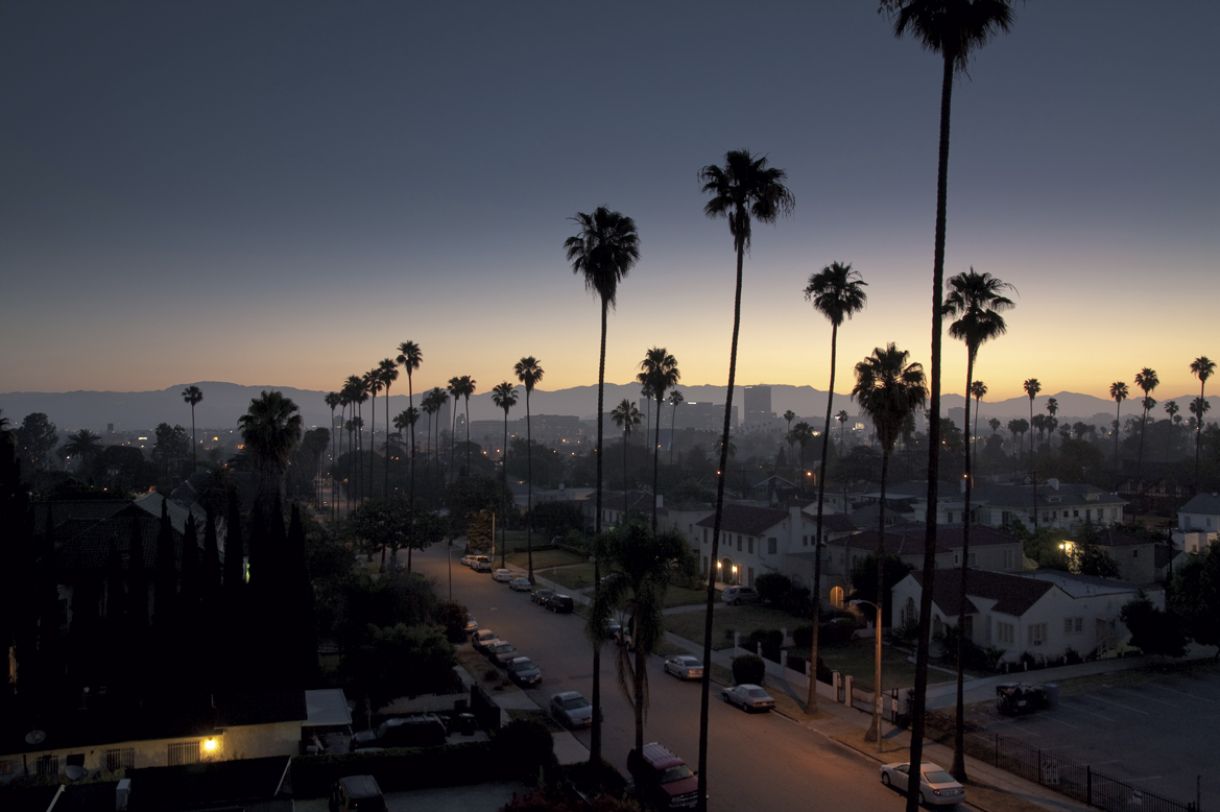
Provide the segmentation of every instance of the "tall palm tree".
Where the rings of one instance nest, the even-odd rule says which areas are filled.
[[[799,476],[802,492],[806,487],[805,483],[808,477],[806,458],[806,453],[808,446],[812,441],[814,430],[811,424],[802,420],[790,429],[789,443],[798,445],[800,449],[799,462]]]
[[[468,375],[464,375],[460,378],[462,390],[461,392],[464,403],[465,420],[466,464],[466,475],[469,476],[471,471],[470,462],[471,445],[470,442],[470,426],[469,403],[470,398],[476,391],[477,381],[472,377]]]
[[[81,462],[81,470],[85,470],[92,459],[102,452],[102,446],[98,435],[87,429],[82,429],[69,435],[60,451],[64,456],[79,458]]]
[[[669,463],[672,468],[673,462],[673,456],[676,444],[676,416],[679,405],[684,402],[684,397],[681,391],[674,389],[669,394],[668,401],[671,407],[671,426]]]
[[[330,410],[331,416],[329,428],[331,443],[331,515],[332,523],[337,522],[336,491],[336,484],[334,474],[335,467],[337,463],[336,450],[335,409],[341,405],[342,399],[338,393],[331,391],[323,398]]]
[[[1037,478],[1036,465],[1034,459],[1034,436],[1031,431],[1030,436],[1029,459],[1032,488],[1032,505],[1034,528],[1035,533],[1039,531],[1039,515],[1037,489]],[[1023,382],[1023,388],[1029,400],[1030,426],[1036,426],[1033,411],[1035,398],[1041,390],[1041,384],[1037,378],[1029,378]]]
[[[978,422],[980,411],[981,400],[985,397],[988,392],[988,388],[984,381],[978,380],[974,380],[970,385],[969,393],[968,397],[973,396],[975,401],[974,423],[973,434],[977,439],[978,429]],[[977,453],[977,446],[975,450]],[[976,459],[975,457],[972,462]]]
[[[532,443],[531,420],[531,395],[537,383],[543,379],[544,371],[538,359],[532,356],[525,356],[514,365],[514,372],[525,389],[525,402],[527,418],[527,436],[526,440],[527,460],[527,506],[526,519],[527,541],[527,561],[528,577],[531,583],[534,583],[532,552]]]
[[[879,347],[855,366],[856,383],[851,395],[873,422],[882,450],[878,540],[876,552],[876,616],[874,629],[879,640],[882,633],[883,576],[885,527],[885,502],[889,463],[894,445],[904,426],[926,402],[927,394],[923,369],[919,363],[909,362],[909,353],[890,343],[884,349]],[[873,740],[881,735],[880,701],[875,702],[873,725],[866,738]],[[878,698],[882,695],[881,660],[877,657],[874,668],[874,695]]]
[[[1119,469],[1119,445],[1121,418],[1121,402],[1129,397],[1129,389],[1127,384],[1122,381],[1116,381],[1111,384],[1109,388],[1110,397],[1116,401],[1116,413],[1114,437],[1115,439],[1115,448],[1114,455],[1116,471]]]
[[[972,476],[971,395],[974,391],[974,368],[980,345],[1006,333],[1006,324],[1001,313],[1012,308],[1014,303],[1005,295],[1012,287],[986,272],[980,274],[972,268],[967,273],[959,274],[949,279],[949,292],[945,304],[945,315],[956,319],[949,327],[949,335],[964,342],[967,350],[967,364],[965,409],[966,440],[964,460],[964,499],[961,565],[961,604],[958,621],[959,632],[965,629],[966,584],[971,516]],[[964,651],[964,634],[958,634],[955,740],[952,773],[960,781],[966,781],[964,757],[964,674],[962,666]]]
[[[628,399],[623,399],[620,403],[611,413],[611,417],[616,426],[622,430],[623,464],[623,515],[621,523],[627,520],[629,490],[628,485],[628,452],[630,435],[640,424],[643,416],[637,406]]]
[[[501,460],[501,470],[505,501],[501,533],[501,567],[506,567],[506,539],[509,503],[507,478],[508,442],[508,431],[507,427],[509,410],[519,402],[515,387],[508,380],[494,386],[492,392],[493,403],[504,412],[504,419],[503,442]]]
[[[792,426],[792,422],[796,416],[795,412],[790,409],[784,412],[782,417],[786,422],[786,436],[790,435]]]
[[[939,55],[942,61],[932,303],[931,387],[929,406],[929,440],[928,505],[936,505],[939,466],[942,315],[942,301],[946,232],[947,187],[952,93],[955,74],[965,72],[971,55],[997,33],[1008,30],[1012,20],[1011,0],[880,0],[880,9],[892,13],[895,36],[911,34],[927,49]],[[923,714],[927,682],[928,649],[930,642],[933,580],[935,576],[935,540],[936,512],[929,509],[926,524],[924,575],[916,663],[915,696],[913,711],[911,762],[917,768],[921,760],[924,723]],[[912,768],[907,797],[907,812],[915,812],[919,770]]]
[[[197,446],[196,439],[195,407],[203,398],[203,394],[200,388],[195,385],[190,385],[183,390],[181,394],[184,401],[190,406],[191,412],[191,420],[192,426],[191,430],[192,448],[192,473],[197,469]]]
[[[586,287],[599,297],[601,308],[598,384],[595,495],[595,534],[601,534],[602,503],[604,404],[604,381],[608,311],[615,304],[618,285],[639,260],[639,238],[634,220],[602,206],[590,213],[578,212],[573,219],[578,227],[578,232],[564,241],[564,252],[574,274],[583,277]],[[590,763],[600,766],[601,754],[600,682],[600,644],[593,644],[593,674],[592,693],[593,719],[591,732]],[[594,600],[600,590],[600,556],[594,551]]]
[[[1142,463],[1148,413],[1155,405],[1155,400],[1151,399],[1151,394],[1159,384],[1159,379],[1155,370],[1145,367],[1135,374],[1134,384],[1143,391],[1144,397],[1141,404],[1143,411],[1141,426],[1139,447],[1137,460],[1136,481],[1140,482],[1142,470]]]
[[[846,410],[840,410],[835,417],[840,424],[840,443],[841,447],[845,448],[845,425],[849,417],[849,416]]]
[[[386,389],[381,366],[379,365],[369,371],[365,376],[366,389],[370,394],[372,401],[370,408],[369,476],[367,486],[367,493],[370,498],[374,496],[376,441],[375,437],[376,401],[377,394]]]
[[[606,626],[615,613],[622,613],[631,644],[618,646],[617,673],[619,684],[632,709],[634,718],[635,750],[640,752],[644,743],[644,723],[649,705],[647,662],[664,635],[663,614],[665,591],[677,574],[694,574],[695,564],[691,551],[680,534],[670,531],[654,535],[637,522],[631,522],[599,538],[597,543],[614,570],[593,605],[586,629],[594,639],[604,639]]]
[[[404,367],[408,382],[408,408],[414,410],[413,397],[413,374],[422,364],[423,358],[421,346],[413,341],[406,341],[399,344],[396,362]],[[410,422],[409,480],[409,502],[413,508],[414,496],[416,446],[414,425],[416,421]]]
[[[818,272],[811,274],[804,291],[805,298],[810,301],[815,309],[829,320],[832,326],[829,382],[821,451],[821,462],[819,475],[812,590],[812,629],[810,662],[816,665],[819,651],[821,556],[823,532],[824,500],[836,370],[837,348],[837,331],[844,321],[863,309],[868,297],[863,288],[868,285],[850,264],[834,262]],[[812,715],[817,711],[816,677],[808,681],[806,713]],[[817,674],[815,668],[810,673]]]
[[[1191,412],[1196,414],[1196,428],[1194,489],[1197,494],[1199,490],[1199,466],[1201,442],[1201,435],[1203,427],[1203,414],[1209,405],[1205,396],[1205,383],[1214,374],[1217,364],[1206,356],[1200,356],[1192,361],[1190,365],[1190,372],[1200,380],[1200,394],[1198,402],[1200,405],[1197,410],[1192,407]]]
[[[1052,432],[1051,441],[1050,445],[1053,445],[1053,432],[1058,423],[1056,416],[1059,410],[1059,404],[1055,397],[1048,398],[1045,408],[1048,414],[1048,431]]]
[[[766,157],[756,157],[744,150],[727,152],[723,165],[706,165],[699,173],[703,192],[710,196],[704,207],[705,214],[713,218],[726,217],[736,256],[734,309],[724,421],[721,441],[719,474],[717,480],[717,497],[708,570],[703,662],[711,663],[711,639],[715,594],[715,567],[711,564],[718,557],[719,537],[723,514],[724,486],[726,480],[739,333],[744,256],[751,243],[752,220],[772,224],[780,215],[789,213],[795,205],[794,196],[785,184],[786,174],[782,169],[769,166]],[[706,810],[707,782],[708,708],[711,670],[706,668],[701,687],[699,756],[698,767],[698,810]]]
[[[450,449],[450,461],[448,478],[457,479],[454,475],[456,427],[458,403],[464,390],[464,384],[461,376],[453,376],[447,382],[446,391],[453,401],[453,406]]]
[[[387,439],[387,451],[385,455],[383,481],[383,498],[389,499],[389,489],[388,484],[390,455],[388,451],[390,430],[390,392],[392,384],[399,376],[397,365],[394,359],[386,358],[379,363],[378,370],[380,374],[380,379],[385,391],[385,420]]]
[[[360,462],[361,440],[361,431],[360,406],[367,398],[363,377],[352,375],[346,379],[345,386],[353,413],[349,420],[349,445],[348,452],[353,464],[350,467],[352,474],[352,481],[349,487],[352,497],[357,503],[361,495],[361,466]]]
[[[274,480],[277,484],[277,491],[292,451],[300,440],[302,431],[302,419],[295,404],[280,392],[263,390],[259,397],[252,400],[246,414],[240,417],[239,424],[244,444],[256,462],[260,475],[260,496],[264,485]]]
[[[1178,403],[1174,401],[1169,401],[1164,404],[1164,409],[1168,416],[1171,423],[1176,426],[1182,421],[1179,415],[1180,407]]]
[[[653,533],[657,533],[657,508],[659,473],[659,444],[660,419],[663,405],[667,392],[675,386],[681,378],[676,358],[663,347],[654,347],[649,349],[640,365],[641,371],[636,379],[644,384],[657,403],[657,417],[654,428],[652,505],[651,528]]]

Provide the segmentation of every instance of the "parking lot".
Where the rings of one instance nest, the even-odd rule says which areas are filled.
[[[1210,663],[1162,673],[1151,670],[1130,671],[1081,679],[1061,685],[1060,706],[1015,719],[998,715],[992,702],[976,706],[971,719],[988,733],[1018,739],[1061,760],[1091,766],[1093,770],[1180,802],[1194,801],[1198,778],[1203,808],[1220,808],[1220,771],[1216,771],[1215,737],[1220,725],[1220,667]],[[1036,681],[1036,675],[1030,673],[1028,681]]]

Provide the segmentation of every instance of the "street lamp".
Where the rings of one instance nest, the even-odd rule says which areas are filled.
[[[865,605],[873,607],[875,611],[874,632],[875,641],[874,688],[874,709],[872,725],[865,735],[866,742],[876,739],[879,753],[883,748],[881,729],[882,685],[883,642],[882,635],[882,626],[883,614],[881,605],[870,601],[859,599],[853,599],[848,604],[854,607]]]

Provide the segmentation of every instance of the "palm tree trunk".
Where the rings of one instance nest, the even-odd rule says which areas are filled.
[[[197,453],[196,432],[195,409],[195,404],[191,403],[192,427],[191,431],[192,445],[192,475],[197,469]]]
[[[1136,480],[1137,484],[1141,491],[1143,490],[1140,484],[1142,473],[1142,462],[1144,451],[1144,443],[1145,439],[1148,410],[1145,402],[1141,422],[1140,439],[1137,458]],[[1146,391],[1144,400],[1147,401],[1148,394]]]
[[[950,772],[958,781],[964,783],[967,779],[964,757],[964,667],[967,578],[969,555],[969,539],[971,516],[972,472],[971,438],[968,433],[966,440],[965,456],[964,497],[960,598],[957,630],[956,705],[953,764]],[[968,347],[966,390],[968,394],[972,383],[975,353]],[[967,395],[965,421],[970,425],[970,399]]]
[[[532,441],[531,426],[530,389],[526,388],[527,429],[527,510],[526,519],[527,541],[527,561],[528,577],[531,583],[535,583],[532,556]]]
[[[973,431],[973,436],[977,438],[977,432],[978,428],[977,426],[979,415],[981,399],[976,397],[975,402],[974,422]],[[973,456],[971,462],[973,467],[976,467],[977,460]],[[975,452],[978,450],[975,446]]]
[[[408,414],[413,416],[410,425],[409,494],[409,504],[412,510],[414,509],[416,447],[415,430],[415,423],[417,419],[413,407],[413,382],[409,366],[407,370],[409,394],[409,405]]]
[[[1120,473],[1119,454],[1119,444],[1121,425],[1121,401],[1116,401],[1116,415],[1114,435],[1114,458],[1116,475]]]
[[[644,721],[647,704],[646,670],[647,662],[643,646],[639,642],[641,638],[638,618],[633,631],[632,640],[635,647],[635,662],[633,671],[634,715],[635,750],[640,753],[644,744]]]
[[[825,491],[830,425],[831,421],[835,380],[837,349],[837,331],[838,325],[832,322],[832,334],[829,388],[822,439],[821,467],[819,472],[814,553],[813,579],[811,592],[812,612],[811,624],[810,667],[806,708],[806,713],[811,715],[817,712],[817,700],[816,685],[819,644],[820,610],[820,585],[822,565],[821,557]]]
[[[931,365],[929,407],[929,446],[928,493],[920,620],[917,646],[910,756],[912,767],[907,790],[907,812],[917,812],[920,769],[916,768],[921,763],[924,727],[924,712],[927,688],[931,622],[932,591],[935,574],[936,511],[939,469],[942,315],[942,298],[946,229],[947,181],[950,135],[950,119],[953,78],[953,60],[946,55],[943,66],[937,188],[937,209],[935,231],[933,282]]]
[[[1199,413],[1196,417],[1196,440],[1194,474],[1194,493],[1199,494],[1199,474],[1200,460],[1201,434],[1203,426],[1203,419],[1202,404],[1205,403],[1205,380],[1202,380],[1200,390],[1200,409]]]
[[[456,476],[454,471],[455,457],[456,424],[458,408],[457,396],[455,395],[453,399],[453,408],[451,438],[451,447],[450,468],[448,474],[449,480],[456,480]]]
[[[385,422],[387,438],[384,463],[383,486],[383,498],[388,499],[389,497],[388,481],[390,456],[389,444],[390,428],[390,405],[389,398],[390,388],[387,383],[385,398]]]
[[[332,405],[331,410],[330,436],[331,442],[331,463],[330,467],[331,501],[330,509],[332,522],[332,529],[336,521],[335,505],[336,497],[335,479],[334,474],[337,462],[336,453],[336,443],[334,413],[334,408]]]
[[[593,579],[594,603],[598,600],[600,588],[600,559],[598,542],[602,528],[602,511],[604,403],[604,387],[608,302],[603,296],[601,303],[601,321],[598,378],[596,467],[595,484],[595,505],[593,559],[594,575]],[[600,689],[600,642],[594,641],[593,650],[591,703],[593,710],[590,745],[590,763],[600,770],[602,759]]]
[[[507,457],[508,453],[507,436],[507,429],[508,409],[504,409],[504,440],[501,463],[502,471],[502,483],[504,490],[504,501],[503,520],[501,524],[501,568],[506,567],[506,539],[509,504],[509,498],[507,484]]]
[[[628,499],[629,495],[628,486],[628,451],[629,431],[624,430],[622,441],[623,447],[623,472],[624,476],[623,483],[623,513],[619,524],[623,526],[626,522],[629,503]]]
[[[370,441],[369,445],[370,457],[369,463],[368,494],[369,497],[374,497],[375,465],[375,420],[376,414],[375,403],[377,395],[375,391],[372,394],[372,400],[370,410]],[[382,564],[384,570],[384,546],[382,552]]]
[[[698,786],[697,811],[707,812],[707,773],[712,629],[716,594],[715,585],[715,562],[718,558],[719,539],[723,514],[725,482],[727,475],[727,467],[740,321],[743,274],[744,245],[738,237],[736,248],[736,279],[728,380],[717,483],[717,494],[710,554],[707,562],[708,574],[704,628],[703,653],[704,673],[701,682],[698,759]]]
[[[879,511],[879,534],[875,554],[875,574],[876,584],[874,628],[875,646],[873,685],[874,700],[873,717],[865,737],[865,741],[879,741],[881,737],[882,667],[882,648],[881,641],[883,618],[884,593],[885,519],[885,502],[890,450],[883,448]]]
[[[465,415],[465,430],[466,452],[466,463],[465,472],[466,476],[471,476],[470,454],[471,450],[470,441],[470,429],[469,406],[469,393],[464,395]]]
[[[1037,480],[1036,467],[1034,453],[1034,435],[1032,430],[1033,422],[1033,407],[1034,399],[1031,395],[1030,400],[1030,423],[1031,427],[1030,460],[1030,470],[1032,489],[1032,503],[1034,526],[1034,532],[1037,533],[1039,528],[1039,514],[1037,494]]]
[[[654,455],[652,499],[652,520],[651,524],[654,535],[657,531],[658,515],[658,509],[657,505],[658,499],[659,467],[659,440],[660,420],[662,409],[662,399],[658,397],[658,418],[655,424]]]

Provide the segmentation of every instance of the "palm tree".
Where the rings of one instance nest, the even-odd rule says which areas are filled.
[[[978,422],[980,411],[981,400],[985,397],[988,392],[988,387],[982,380],[976,380],[971,383],[968,397],[973,395],[975,402],[975,408],[973,434],[977,439],[978,431]],[[977,458],[975,457],[972,462]]]
[[[260,496],[265,484],[272,479],[280,482],[292,451],[300,439],[302,431],[302,419],[295,404],[278,391],[263,391],[258,398],[252,400],[247,412],[238,420],[244,444],[256,462],[260,475]]]
[[[993,435],[997,434],[1002,424],[1000,420],[995,417],[993,417],[988,420],[988,426],[991,428]]]
[[[336,491],[336,484],[334,474],[334,470],[337,463],[336,450],[335,409],[342,404],[342,398],[338,393],[332,391],[325,396],[324,400],[331,413],[330,427],[331,451],[331,505],[332,523],[337,522]]]
[[[889,464],[894,445],[904,426],[925,403],[927,396],[924,373],[921,364],[909,362],[909,353],[890,343],[884,349],[879,347],[855,366],[856,383],[851,395],[873,422],[878,439],[882,447],[878,541],[875,555],[877,583],[875,633],[879,638],[882,633],[883,578],[886,488]],[[881,736],[880,703],[875,701],[874,720],[866,739],[871,740]],[[881,659],[877,657],[874,668],[874,696],[881,697]]]
[[[203,398],[203,394],[200,388],[195,385],[190,385],[181,392],[184,401],[191,407],[191,419],[192,427],[191,431],[192,445],[192,473],[197,467],[197,453],[195,415],[195,407]]]
[[[942,65],[934,252],[932,309],[931,386],[929,408],[929,439],[928,504],[936,505],[939,464],[942,315],[942,301],[946,232],[947,184],[952,94],[955,74],[966,71],[970,56],[996,33],[1008,30],[1012,20],[1011,0],[880,0],[880,9],[892,13],[896,37],[910,33],[926,48],[942,57]],[[921,596],[920,623],[917,653],[911,761],[917,769],[922,755],[923,718],[931,624],[931,587],[935,574],[935,511],[928,511],[925,545],[924,586]],[[907,812],[915,812],[919,770],[912,768],[907,797]]]
[[[386,357],[379,364],[378,369],[380,376],[380,380],[385,390],[385,420],[387,439],[387,451],[385,455],[383,482],[383,498],[389,499],[389,489],[388,485],[390,456],[388,451],[390,430],[390,392],[392,384],[399,376],[396,361]]]
[[[1121,419],[1121,402],[1129,397],[1129,390],[1127,384],[1121,381],[1116,381],[1111,384],[1109,388],[1110,397],[1116,401],[1115,438],[1115,450],[1114,454],[1116,470],[1119,468],[1119,443]]]
[[[714,218],[727,218],[736,256],[736,273],[733,322],[724,421],[721,443],[716,505],[708,570],[707,602],[705,619],[704,662],[711,663],[711,640],[715,592],[715,568],[710,564],[717,559],[722,518],[737,357],[743,275],[744,253],[750,247],[752,220],[772,224],[780,215],[789,213],[795,205],[795,198],[785,184],[786,174],[783,170],[769,166],[766,157],[755,157],[744,149],[726,153],[724,165],[706,165],[699,173],[703,192],[711,197],[704,206],[705,215]],[[698,774],[698,810],[706,809],[707,786],[706,779],[708,732],[708,710],[711,670],[706,668],[701,684],[700,727]]]
[[[651,528],[653,533],[657,533],[657,506],[659,475],[659,444],[660,419],[665,396],[680,381],[680,371],[675,357],[662,347],[654,347],[649,349],[640,365],[642,370],[636,378],[646,386],[657,404],[657,417],[654,430],[652,507]]]
[[[679,390],[675,389],[670,392],[668,400],[671,407],[671,427],[669,465],[673,466],[673,456],[676,444],[676,415],[679,405],[684,402],[684,397]]]
[[[471,445],[470,442],[470,426],[469,403],[470,398],[476,391],[477,381],[467,374],[460,377],[462,389],[462,396],[464,401],[465,421],[466,463],[465,470],[468,477],[471,471],[470,462]]]
[[[983,343],[998,337],[1006,332],[1006,324],[1001,313],[1012,308],[1014,303],[1005,294],[1012,286],[985,272],[980,274],[972,268],[966,273],[958,274],[949,280],[950,291],[945,303],[945,315],[956,318],[949,327],[949,335],[964,342],[967,350],[967,364],[965,409],[966,438],[964,461],[964,501],[961,563],[962,573],[958,630],[965,630],[966,581],[968,566],[969,537],[971,514],[972,476],[971,395],[975,393],[974,368],[979,349]],[[966,781],[964,757],[964,687],[963,676],[964,634],[958,634],[955,740],[952,774],[960,781]]]
[[[1205,396],[1205,384],[1215,371],[1217,363],[1205,356],[1201,356],[1191,361],[1190,370],[1200,381],[1199,409],[1192,408],[1191,412],[1196,414],[1196,436],[1194,489],[1197,494],[1199,490],[1199,465],[1201,441],[1201,436],[1203,425],[1203,414],[1209,406]]]
[[[493,403],[504,411],[504,423],[502,455],[501,454],[502,481],[505,494],[505,502],[501,533],[501,567],[506,567],[506,536],[508,520],[508,496],[507,473],[508,445],[508,432],[507,427],[509,411],[519,401],[514,387],[508,380],[494,386],[492,392]]]
[[[408,408],[414,411],[413,398],[413,374],[422,364],[423,358],[421,346],[413,341],[404,341],[398,347],[398,354],[395,359],[398,364],[402,365],[407,376],[408,384]],[[414,496],[415,467],[416,447],[414,425],[414,419],[410,424],[409,502],[413,508]]]
[[[532,356],[525,356],[514,365],[514,372],[525,389],[525,402],[527,417],[527,436],[526,440],[527,460],[527,506],[526,519],[527,541],[527,558],[528,578],[534,584],[534,577],[532,555],[532,444],[530,399],[536,384],[544,378],[544,371],[538,359]]]
[[[1182,421],[1179,415],[1180,407],[1175,401],[1169,401],[1164,404],[1164,409],[1168,416],[1171,423],[1176,426]]]
[[[1140,440],[1137,460],[1136,479],[1138,483],[1141,477],[1144,443],[1148,413],[1155,405],[1155,400],[1151,399],[1151,394],[1159,384],[1159,379],[1155,370],[1145,367],[1136,374],[1134,379],[1135,385],[1143,391],[1144,397],[1142,402],[1143,414],[1141,422]]]
[[[844,321],[863,309],[868,297],[863,289],[866,285],[859,273],[853,270],[850,264],[835,262],[811,275],[804,290],[805,298],[812,302],[815,309],[829,320],[832,326],[830,366],[830,374],[821,451],[821,463],[818,481],[818,492],[812,590],[812,629],[810,662],[816,664],[818,660],[819,643],[821,559],[824,500],[836,370],[837,332]],[[816,679],[809,679],[806,712],[812,715],[817,711]]]
[[[840,424],[840,443],[841,447],[845,448],[845,425],[849,417],[849,416],[846,410],[840,410],[835,417]]]
[[[349,487],[350,492],[358,502],[360,498],[360,475],[361,467],[359,459],[360,451],[360,427],[362,420],[358,422],[360,405],[367,397],[363,380],[360,376],[352,375],[346,379],[344,390],[347,394],[349,403],[352,407],[353,414],[348,421],[348,429],[349,437],[348,452],[352,460],[351,470],[352,474],[352,481]]]
[[[596,540],[602,557],[610,561],[613,571],[594,603],[587,626],[588,632],[598,645],[604,640],[606,627],[614,614],[622,613],[631,645],[618,645],[617,670],[618,681],[634,715],[635,750],[639,753],[644,743],[644,723],[649,705],[648,694],[647,662],[664,635],[663,614],[665,591],[676,575],[694,573],[695,564],[691,551],[680,534],[670,531],[655,535],[637,522],[631,522]]]
[[[81,460],[81,470],[85,470],[92,459],[102,452],[102,448],[99,436],[87,429],[82,429],[69,435],[59,453],[67,457],[75,457]]]
[[[1048,422],[1047,420],[1048,431],[1052,432],[1051,441],[1053,446],[1053,432],[1058,423],[1056,416],[1059,409],[1057,398],[1049,397],[1045,407],[1048,414]]]
[[[627,475],[629,438],[633,430],[639,426],[642,420],[642,415],[638,407],[628,399],[623,399],[620,403],[611,413],[611,417],[616,426],[622,430],[623,464],[623,516],[620,524],[627,519],[629,489]]]
[[[448,380],[446,388],[447,394],[452,398],[454,406],[453,410],[452,419],[450,451],[450,456],[449,477],[456,478],[453,474],[455,462],[455,444],[456,434],[457,408],[458,403],[464,390],[464,384],[461,376],[454,376]]]
[[[1029,451],[1030,471],[1032,487],[1032,501],[1034,531],[1037,532],[1039,527],[1039,513],[1038,506],[1036,465],[1034,459],[1034,439],[1032,431]],[[1031,426],[1036,426],[1033,411],[1035,398],[1041,390],[1041,385],[1037,378],[1030,378],[1023,382],[1023,388],[1029,400],[1030,417],[1029,421]]]
[[[814,430],[811,424],[801,420],[790,431],[788,439],[790,445],[799,445],[800,453],[798,462],[799,468],[799,476],[802,492],[806,487],[806,482],[808,473],[806,459],[807,448],[812,439]]]
[[[600,298],[601,319],[598,382],[595,505],[595,534],[600,534],[602,518],[602,477],[604,410],[604,381],[608,311],[615,303],[618,285],[639,260],[639,239],[634,220],[604,207],[599,207],[591,213],[578,212],[574,218],[580,230],[564,242],[564,251],[573,273],[583,277],[587,288]],[[591,732],[590,763],[600,767],[601,755],[600,682],[600,645],[593,645],[593,676],[592,693],[593,719]],[[600,556],[594,551],[594,600],[600,589]]]
[[[783,418],[786,422],[786,436],[791,435],[792,422],[796,416],[795,412],[790,409],[784,412]]]

